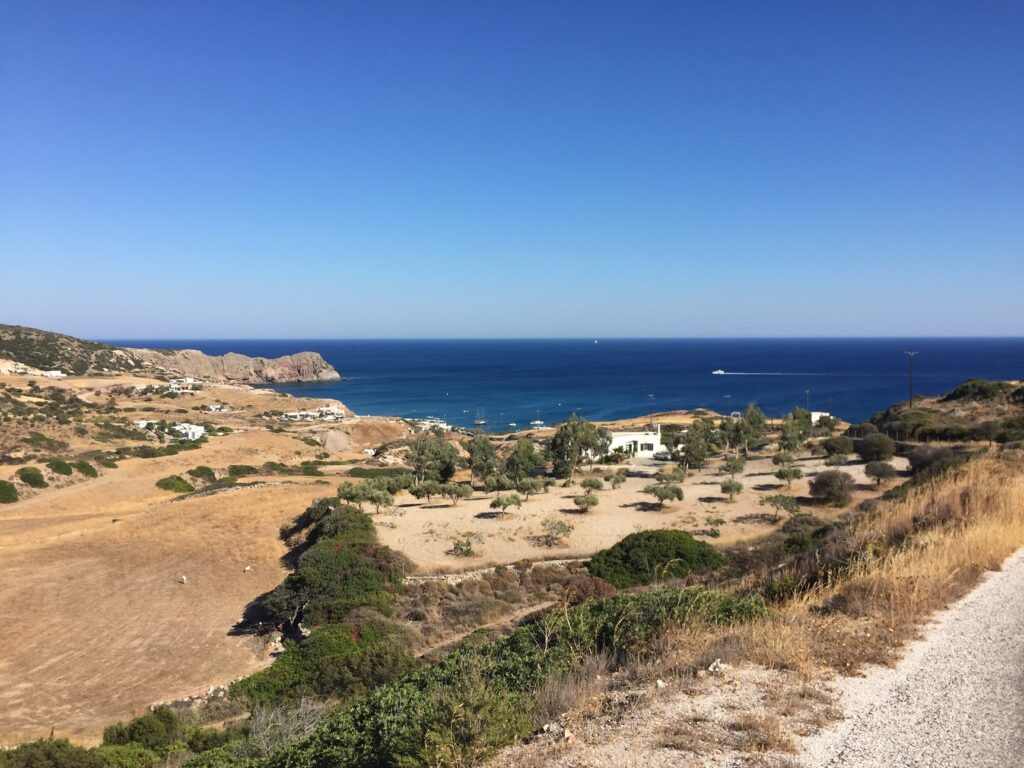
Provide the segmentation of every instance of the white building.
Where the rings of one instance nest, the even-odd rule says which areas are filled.
[[[290,421],[321,420],[326,421],[337,421],[345,415],[343,409],[337,406],[324,406],[311,410],[288,412],[283,414],[280,418],[281,420]]]
[[[830,413],[824,412],[813,411],[810,413],[811,423],[816,425],[820,419],[830,417]]]
[[[631,456],[648,458],[652,457],[657,453],[664,452],[668,450],[662,443],[660,425],[654,425],[653,429],[649,429],[641,431],[612,431],[609,452],[620,450]]]
[[[41,372],[43,376],[51,378],[63,378],[67,376],[61,371],[63,370],[56,369],[58,370],[49,370]]]
[[[214,403],[206,406],[206,411],[213,413],[220,413],[225,412],[225,406],[220,403]]]
[[[133,423],[140,429],[149,429],[157,423],[152,420],[138,420]]]
[[[446,432],[451,431],[452,427],[448,423],[441,419],[433,417],[429,417],[427,418],[420,419],[415,422],[418,429],[422,431],[427,431],[435,428]]]
[[[174,392],[188,391],[193,389],[193,385],[195,384],[195,379],[192,377],[184,377],[180,378],[173,378],[169,380],[168,385],[169,389]]]
[[[191,441],[197,440],[206,434],[205,428],[199,425],[187,423],[180,423],[171,428],[183,439]]]

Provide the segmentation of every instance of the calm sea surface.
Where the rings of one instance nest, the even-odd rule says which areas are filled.
[[[741,409],[754,401],[767,413],[782,414],[799,405],[832,412],[850,421],[859,421],[907,396],[907,350],[914,350],[914,386],[916,394],[939,394],[969,378],[1024,379],[1024,338],[929,339],[724,339],[440,340],[116,340],[117,345],[168,348],[196,348],[211,354],[233,352],[270,357],[306,350],[320,352],[345,378],[342,382],[282,385],[275,388],[298,395],[337,398],[359,414],[440,417],[454,424],[471,426],[480,409],[492,430],[501,431],[514,421],[522,428],[537,417],[552,425],[574,412],[588,419],[616,419],[641,415],[649,411],[704,407],[723,412]],[[715,369],[724,369],[727,375],[712,375]]]

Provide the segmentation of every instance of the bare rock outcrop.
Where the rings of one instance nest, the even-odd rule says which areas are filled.
[[[208,355],[195,349],[172,350],[128,349],[130,353],[148,364],[177,374],[209,380],[251,384],[264,384],[288,382],[318,382],[339,380],[341,376],[320,354],[306,351],[273,359],[230,353],[222,355]]]

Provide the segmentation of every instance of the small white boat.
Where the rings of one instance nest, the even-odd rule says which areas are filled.
[[[518,423],[514,422],[510,422],[508,426],[511,427],[516,427]]]
[[[545,423],[541,420],[534,420],[530,422],[530,426],[536,428],[543,428]]]
[[[713,375],[724,375],[726,372],[722,369],[717,369],[712,372]]]

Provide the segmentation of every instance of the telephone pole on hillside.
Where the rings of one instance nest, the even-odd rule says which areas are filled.
[[[903,352],[908,358],[908,384],[909,406],[912,409],[914,404],[913,383],[913,358],[919,353],[916,351],[907,351]]]

